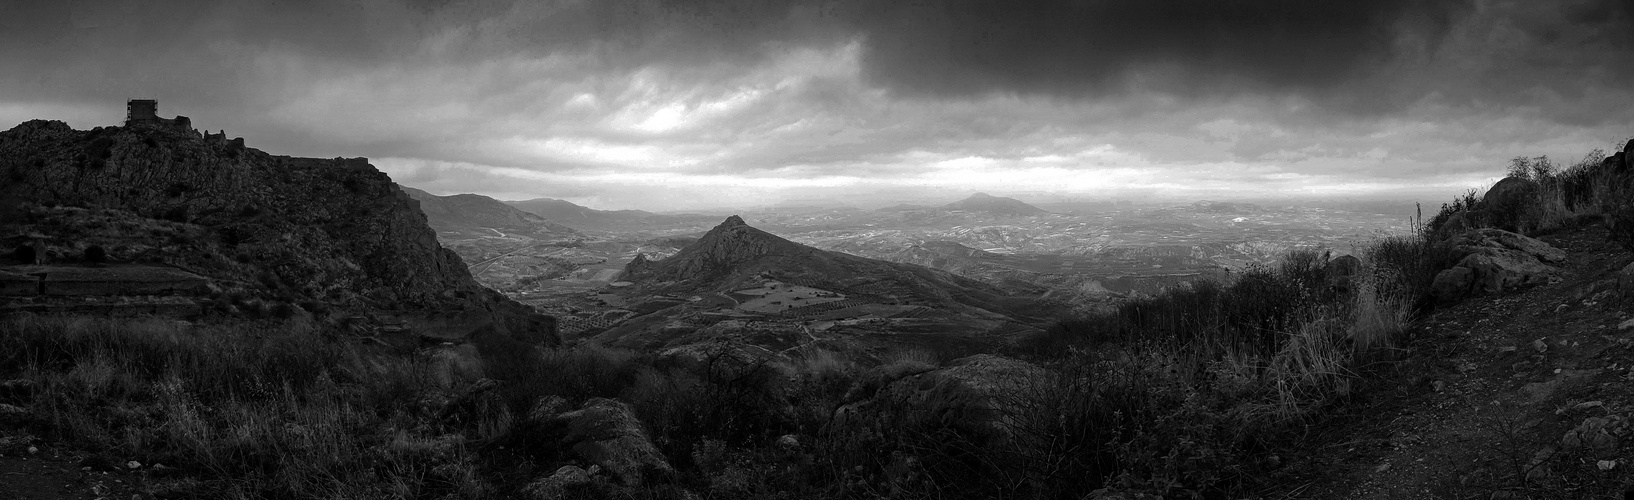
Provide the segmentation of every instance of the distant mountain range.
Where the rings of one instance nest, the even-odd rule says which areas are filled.
[[[545,217],[518,209],[489,197],[473,194],[458,194],[441,197],[415,188],[402,187],[403,191],[419,202],[421,210],[427,215],[429,225],[446,239],[522,236],[537,240],[553,241],[583,239],[582,233],[568,226],[556,223]]]
[[[1007,197],[999,197],[978,192],[965,199],[937,207],[907,204],[901,204],[879,209],[884,212],[899,212],[929,210],[959,211],[976,212],[1002,216],[1026,216],[1048,214],[1049,212],[1016,199]]]
[[[719,216],[690,214],[662,214],[639,210],[599,210],[586,207],[564,200],[544,198],[516,201],[504,201],[503,203],[515,208],[579,230],[595,230],[613,228],[623,228],[715,220]]]

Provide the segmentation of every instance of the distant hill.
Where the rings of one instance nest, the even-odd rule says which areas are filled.
[[[905,203],[876,209],[877,212],[898,212],[930,209],[935,207],[922,205],[906,204]]]
[[[673,294],[726,291],[753,286],[768,278],[842,293],[849,297],[887,304],[915,304],[985,317],[1006,317],[1010,315],[1025,315],[1025,309],[1038,305],[1033,297],[1019,297],[989,284],[944,271],[808,247],[743,223],[740,217],[732,216],[671,257],[653,261],[639,256],[624,268],[624,279],[658,291]]]
[[[1219,202],[1207,200],[1195,202],[1187,207],[1192,211],[1200,213],[1223,214],[1250,214],[1262,212],[1266,209],[1261,206],[1248,203],[1226,202]]]
[[[746,224],[734,215],[686,247],[659,261],[638,254],[624,269],[622,279],[630,284],[613,290],[632,316],[593,335],[595,342],[637,348],[665,348],[715,342],[729,338],[779,352],[804,343],[819,342],[827,348],[857,355],[910,348],[945,351],[1001,347],[1043,327],[1061,309],[1039,286],[1018,286],[1006,289],[939,270],[808,247]]]
[[[639,210],[597,210],[563,200],[546,198],[539,198],[527,200],[502,202],[520,210],[540,216],[560,224],[580,230],[626,230],[663,227],[680,224],[707,224],[719,219],[718,215],[684,214],[663,214]]]
[[[553,222],[547,218],[521,210],[489,197],[473,194],[459,194],[447,196],[434,195],[418,189],[403,187],[403,191],[420,203],[421,210],[425,213],[432,228],[445,236],[454,236],[468,238],[519,235],[538,240],[567,240],[582,239],[582,233],[570,227]]]
[[[1012,198],[1006,197],[997,197],[978,192],[963,200],[945,205],[941,208],[948,210],[957,210],[983,212],[996,215],[1041,215],[1049,212]]]
[[[504,201],[503,203],[515,208],[573,227],[581,225],[597,225],[612,222],[624,222],[645,219],[659,215],[651,212],[636,210],[599,210],[581,206],[565,200],[546,198],[537,198],[518,201]]]

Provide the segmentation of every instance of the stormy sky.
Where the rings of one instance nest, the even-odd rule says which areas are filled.
[[[80,129],[119,123],[127,98],[158,98],[161,116],[186,115],[201,129],[222,130],[270,153],[320,157],[366,156],[400,183],[440,194],[472,192],[503,199],[562,198],[597,208],[702,209],[830,200],[861,205],[957,199],[977,190],[1037,200],[1174,200],[1264,198],[1442,199],[1500,177],[1510,157],[1546,155],[1568,165],[1595,148],[1613,151],[1634,134],[1634,0],[1311,1],[1307,0],[917,0],[282,1],[0,1],[0,128],[35,118],[61,119]]]

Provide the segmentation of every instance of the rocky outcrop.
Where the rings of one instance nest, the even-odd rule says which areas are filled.
[[[617,400],[602,398],[593,398],[576,410],[555,415],[547,420],[566,427],[566,435],[561,441],[582,458],[608,471],[624,485],[639,486],[656,474],[667,475],[675,472],[667,460],[650,441],[646,432],[628,404]]]
[[[767,256],[784,256],[789,257],[812,254],[817,250],[798,244],[749,226],[739,216],[733,215],[714,228],[696,242],[668,258],[656,262],[648,261],[643,257],[627,266],[622,279],[634,281],[642,279],[673,280],[712,276],[732,271],[737,265],[754,261]]]
[[[1548,283],[1559,278],[1561,270],[1549,264],[1562,263],[1566,258],[1565,252],[1539,240],[1499,229],[1486,228],[1467,232],[1440,243],[1463,257],[1456,265],[1437,274],[1431,288],[1436,298],[1443,303],[1453,302],[1472,294],[1495,294],[1514,289]]]
[[[1528,214],[1535,209],[1536,198],[1539,187],[1537,183],[1529,179],[1517,177],[1507,177],[1494,184],[1485,194],[1480,203],[1480,214],[1483,221],[1492,226],[1508,230],[1521,230],[1530,216]]]
[[[295,302],[319,302],[347,311],[398,309],[483,316],[481,321],[466,322],[471,329],[490,324],[517,336],[545,329],[544,336],[554,342],[554,321],[477,284],[457,255],[441,247],[419,206],[386,175],[361,158],[316,159],[275,156],[228,142],[210,141],[194,130],[150,127],[101,127],[88,131],[75,130],[60,121],[34,120],[0,133],[0,171],[9,181],[0,184],[0,212],[25,207],[85,207],[74,213],[51,213],[34,222],[44,240],[28,234],[0,235],[0,246],[41,243],[42,255],[69,254],[86,247],[81,239],[95,226],[77,226],[53,233],[45,224],[71,224],[50,217],[99,217],[116,212],[143,229],[118,232],[120,245],[151,249],[139,257],[147,263],[163,263],[215,281],[232,282]]]
[[[590,484],[594,481],[594,475],[598,467],[593,465],[589,470],[572,465],[566,465],[557,469],[552,475],[536,480],[523,488],[522,492],[528,499],[547,500],[555,500],[563,497],[568,489]]]
[[[1493,185],[1485,194],[1482,199],[1482,204],[1490,208],[1495,207],[1502,207],[1517,206],[1525,203],[1532,199],[1538,187],[1537,183],[1528,179],[1517,177],[1506,177]]]
[[[1009,439],[1017,428],[1014,413],[1008,410],[1016,406],[1017,399],[1032,396],[1023,389],[1033,386],[1044,377],[1051,376],[1049,371],[1027,362],[993,355],[982,354],[956,360],[941,368],[907,374],[900,378],[879,385],[879,389],[867,399],[844,406],[836,411],[832,425],[873,425],[909,414],[916,418],[929,418],[941,422],[962,422],[985,426],[997,439]]]
[[[1617,449],[1621,437],[1628,435],[1628,423],[1622,416],[1616,414],[1599,417],[1587,417],[1577,426],[1563,435],[1560,444],[1561,448],[1567,451],[1577,451],[1585,448],[1597,452],[1604,452]]]
[[[1474,273],[1469,267],[1454,267],[1439,272],[1434,278],[1431,289],[1435,298],[1442,303],[1452,303],[1462,298],[1469,293],[1474,282]]]

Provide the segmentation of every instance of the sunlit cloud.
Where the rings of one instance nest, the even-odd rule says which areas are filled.
[[[957,10],[984,3],[921,6],[883,2],[767,2],[730,10],[683,5],[653,10],[641,2],[454,3],[439,8],[382,1],[294,10],[249,1],[122,4],[75,22],[73,9],[38,9],[0,21],[0,120],[59,119],[81,128],[118,123],[127,97],[158,98],[162,114],[186,114],[201,128],[225,131],[275,155],[367,156],[401,183],[441,194],[472,192],[508,199],[551,197],[596,204],[600,208],[684,209],[830,199],[849,203],[958,198],[976,191],[1155,201],[1205,198],[1350,197],[1442,199],[1493,180],[1512,157],[1547,155],[1569,164],[1593,148],[1616,150],[1634,131],[1634,40],[1625,35],[1631,12],[1616,1],[1578,0],[1543,5],[1510,0],[1382,1],[1316,8],[1288,1],[1275,29],[1231,23],[1232,15],[1171,20],[1135,1],[1040,3],[1048,15],[971,17]],[[1211,3],[1207,13],[1264,7]]]

